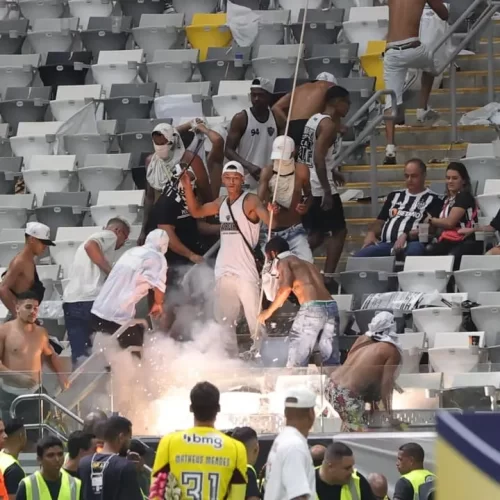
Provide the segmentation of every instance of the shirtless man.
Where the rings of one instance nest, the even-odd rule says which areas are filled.
[[[288,134],[294,141],[296,145],[300,144],[305,126],[309,118],[315,114],[323,112],[326,91],[337,84],[335,77],[329,73],[324,72],[317,76],[316,80],[299,86],[295,89],[294,103],[291,113]],[[290,109],[291,101],[291,92],[290,92],[277,101],[272,108],[275,115],[284,122],[286,122]]]
[[[36,271],[35,259],[44,253],[47,246],[56,246],[50,239],[50,230],[48,226],[37,222],[28,222],[25,231],[25,245],[23,249],[10,263],[6,272],[2,278],[0,285],[0,299],[10,312],[12,318],[16,318],[17,311],[16,297],[20,294],[29,290],[35,294],[39,303],[43,300],[45,288],[40,280]]]
[[[275,311],[280,309],[293,291],[300,305],[299,310],[292,325],[289,336],[289,350],[287,367],[301,367],[306,366],[315,346],[319,343],[319,348],[324,364],[333,365],[340,364],[337,335],[339,330],[339,315],[337,305],[324,285],[322,276],[315,266],[298,258],[291,253],[288,243],[282,237],[274,237],[267,244],[265,248],[266,255],[271,263],[271,268],[269,274],[276,280],[276,286],[270,288],[275,290],[274,298],[267,293],[268,299],[273,301],[269,307],[260,313],[258,319],[262,324],[273,315]]]
[[[381,312],[375,316],[369,326],[369,331],[358,338],[352,347],[343,365],[333,372],[325,387],[325,396],[343,421],[342,432],[356,432],[366,430],[365,413],[365,402],[375,402],[381,400],[388,415],[392,415],[392,395],[398,368],[402,360],[402,354],[398,342],[393,314],[386,312]]]
[[[448,20],[449,13],[442,0],[389,0],[389,26],[386,50],[384,57],[384,72],[385,88],[395,92],[398,106],[403,104],[403,91],[408,69],[412,68],[427,70],[422,73],[420,100],[417,112],[417,120],[422,123],[429,119],[436,119],[436,113],[428,107],[428,103],[434,79],[434,62],[430,53],[431,47],[427,47],[419,41],[420,22],[426,2],[442,20]],[[386,131],[387,143],[384,164],[396,164],[395,129],[395,120],[386,120]],[[392,102],[391,97],[387,95],[385,106],[386,113],[391,114]]]
[[[63,372],[63,366],[60,359],[55,352],[49,342],[49,338],[46,329],[36,324],[39,305],[39,300],[34,292],[28,291],[18,295],[16,302],[16,319],[7,322],[0,326],[0,408],[3,415],[7,415],[12,401],[21,394],[32,392],[41,385],[42,357],[47,361],[49,366],[56,374],[63,389],[69,387],[68,379]]]
[[[273,163],[262,170],[259,183],[258,197],[266,204],[272,199],[276,183],[278,183],[276,202],[281,209],[276,216],[276,228],[271,232],[272,236],[280,236],[287,241],[293,254],[305,261],[313,263],[313,255],[308,241],[307,234],[302,224],[302,217],[307,211],[312,201],[309,169],[304,164],[296,164],[294,158],[295,144],[292,138],[284,136],[279,136],[274,141],[271,156]],[[262,224],[261,231],[261,245],[267,240],[268,228]]]

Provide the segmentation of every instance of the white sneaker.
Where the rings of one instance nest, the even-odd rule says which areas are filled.
[[[416,112],[417,121],[421,123],[423,123],[426,121],[434,120],[438,118],[440,116],[438,112],[434,110],[429,107],[426,108],[428,109],[417,109]]]

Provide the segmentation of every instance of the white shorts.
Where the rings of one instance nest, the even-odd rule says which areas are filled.
[[[387,48],[384,57],[384,73],[385,89],[394,91],[397,97],[397,105],[403,104],[403,92],[408,69],[420,69],[431,73],[435,73],[435,67],[433,59],[430,54],[430,49],[423,44],[419,46],[402,50],[395,48]],[[385,109],[390,109],[392,106],[392,100],[390,95],[386,95]]]

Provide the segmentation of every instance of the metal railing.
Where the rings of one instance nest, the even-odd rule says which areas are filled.
[[[85,422],[77,415],[70,410],[65,407],[60,403],[56,400],[47,394],[43,393],[34,393],[32,394],[26,394],[18,396],[12,403],[10,407],[10,414],[12,418],[16,418],[16,409],[19,404],[24,401],[31,401],[35,400],[47,402],[55,407],[59,410],[64,414],[71,418],[81,425]]]

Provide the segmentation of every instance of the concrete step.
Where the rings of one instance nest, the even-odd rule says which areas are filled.
[[[487,87],[488,83],[488,70],[471,70],[469,71],[461,71],[456,73],[456,84],[458,88],[480,87]],[[500,85],[500,68],[494,71],[494,85]],[[450,88],[450,79],[449,75],[445,75],[442,82],[443,88]]]
[[[456,62],[460,69],[459,73],[460,72],[465,71],[487,71],[488,67],[487,56],[486,54],[477,54],[475,55],[459,56]],[[500,58],[494,58],[494,69],[500,69]]]
[[[422,127],[417,121],[416,113],[416,109],[406,109],[405,114],[405,123],[407,126],[411,126]],[[449,107],[445,108],[440,108],[434,110],[440,113],[440,120],[451,124],[451,111]],[[460,108],[457,108],[457,114],[459,120],[462,115],[468,112],[472,111],[476,109],[475,107],[464,107]]]
[[[486,54],[488,50],[488,43],[486,38],[482,38],[476,46],[476,48],[475,52],[478,54]],[[494,54],[500,54],[500,38],[496,37],[495,36],[493,44]]]
[[[395,190],[405,189],[405,183],[403,175],[400,175],[398,180],[386,182],[377,181],[378,191],[378,196],[387,196],[391,192]],[[366,197],[370,196],[371,182],[347,182],[343,189],[354,189],[363,191]],[[436,192],[444,192],[444,175],[441,179],[430,182],[426,182],[427,187],[431,187],[431,185]]]
[[[344,213],[346,219],[351,219],[368,218],[373,216],[372,211],[371,204],[364,202],[351,201],[343,203]],[[383,205],[383,200],[380,200],[378,204],[379,206],[377,213],[380,211]]]
[[[354,237],[363,238],[366,236],[369,226],[375,219],[371,217],[370,218],[346,219],[348,234]]]
[[[488,102],[487,91],[487,87],[480,87],[476,88],[458,88],[456,94],[457,108],[468,107],[475,108],[485,106]],[[439,89],[432,91],[429,103],[432,108],[450,108],[451,103],[449,89]],[[419,104],[419,90],[411,90],[405,93],[404,99],[405,105],[407,109],[417,108]],[[500,87],[495,87],[495,101],[500,101]]]
[[[345,166],[341,169],[347,183],[370,182],[370,173],[371,169],[370,165],[356,165],[354,166]],[[386,165],[379,165],[377,168],[377,182],[395,182],[400,181],[403,177],[404,164],[388,166]],[[432,181],[442,181],[445,177],[445,171],[448,163],[441,163],[439,164],[431,164],[427,165],[427,180]]]
[[[421,145],[403,145],[397,147],[397,159],[398,163],[404,163],[413,158],[417,157],[428,163],[445,163],[453,160],[457,160],[465,156],[467,146],[466,142],[461,144]],[[379,146],[376,150],[378,164],[383,164],[385,156],[385,146]],[[361,159],[367,159],[364,164],[369,163],[370,153],[369,148],[366,148],[365,153]]]

